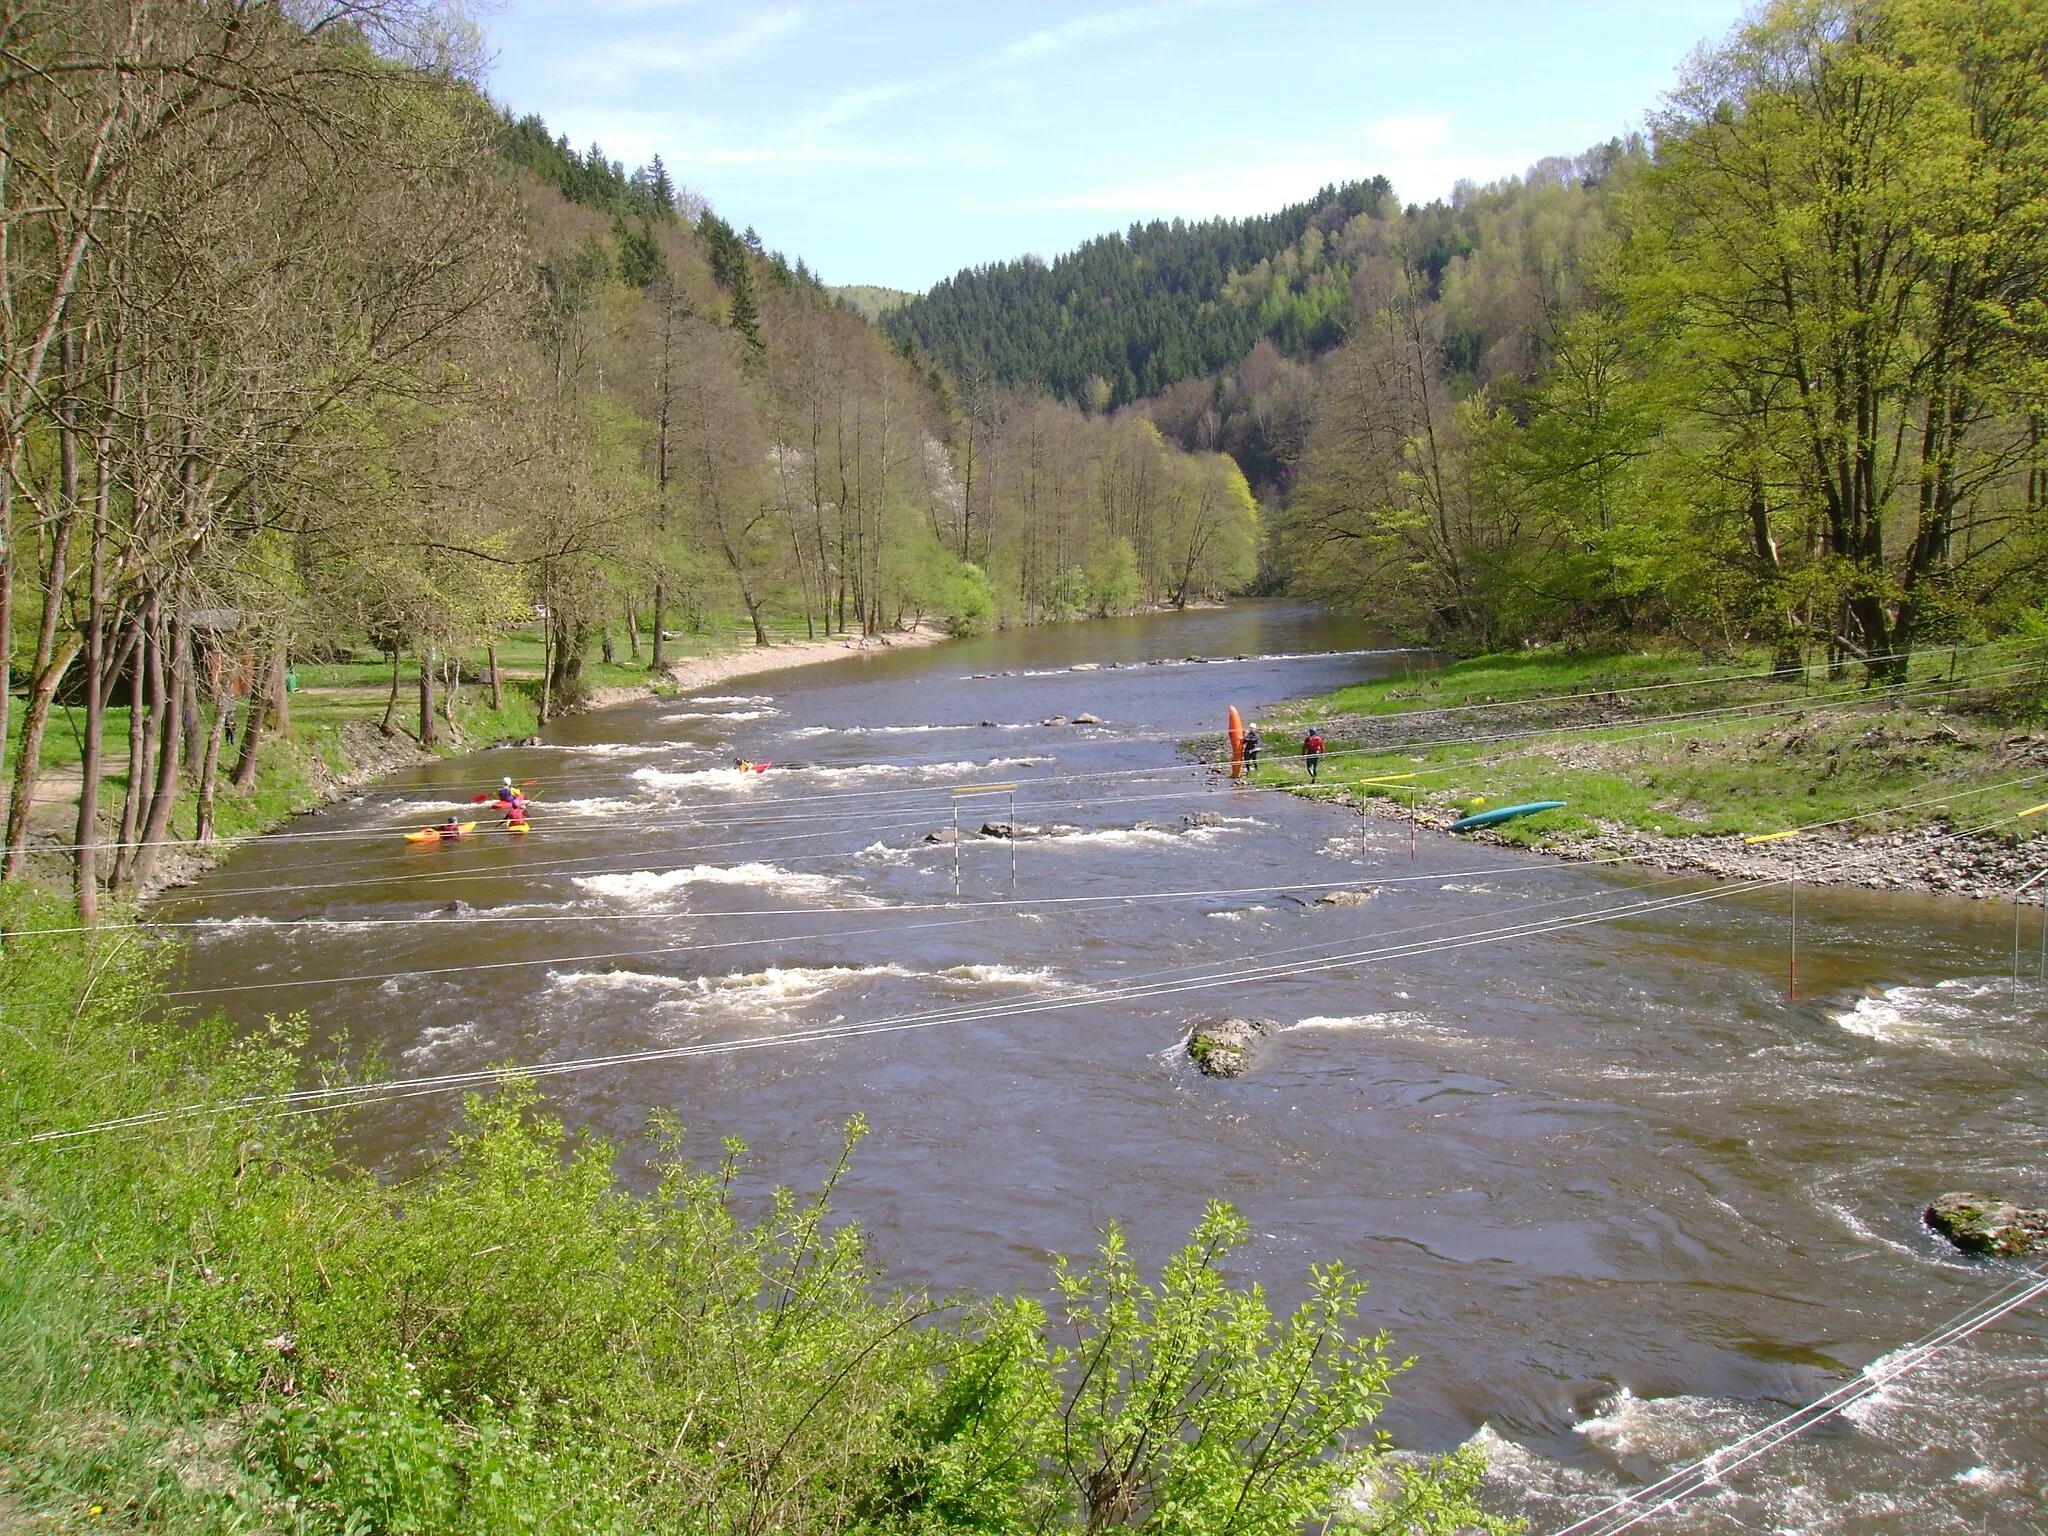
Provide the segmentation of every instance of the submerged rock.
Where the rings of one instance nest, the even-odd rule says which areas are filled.
[[[1184,826],[1191,829],[1196,828],[1219,827],[1225,825],[1225,817],[1220,813],[1209,811],[1199,811],[1183,814],[1182,819]]]
[[[1329,891],[1318,897],[1315,904],[1319,906],[1336,907],[1353,907],[1362,906],[1372,901],[1378,893],[1377,889],[1359,890],[1344,889]]]
[[[979,830],[981,836],[989,838],[1020,840],[1043,836],[1044,832],[1042,828],[1021,824],[997,821],[990,821],[983,824]]]
[[[1998,1198],[1969,1192],[1943,1193],[1927,1206],[1922,1219],[1963,1252],[2001,1257],[2017,1257],[2048,1250],[2048,1209],[2025,1209]]]
[[[1092,713],[1085,712],[1073,717],[1072,723],[1076,725],[1096,725],[1102,723],[1101,718]]]
[[[1042,720],[1042,725],[1050,727],[1058,727],[1065,726],[1069,723],[1065,716],[1056,715]]]
[[[1211,1077],[1232,1078],[1243,1075],[1250,1067],[1254,1050],[1261,1039],[1275,1031],[1276,1025],[1268,1019],[1226,1018],[1197,1024],[1191,1032],[1187,1048],[1188,1055],[1201,1072]]]
[[[950,845],[956,841],[956,833],[954,829],[949,827],[934,830],[926,834],[923,841],[928,844]]]

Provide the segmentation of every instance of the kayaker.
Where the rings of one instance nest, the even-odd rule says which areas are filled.
[[[502,781],[495,795],[495,804],[502,808],[514,805],[523,805],[525,797],[507,776]]]
[[[1258,726],[1255,722],[1248,726],[1243,739],[1243,760],[1247,773],[1255,773],[1258,767],[1262,742]]]
[[[1324,739],[1318,727],[1311,725],[1302,747],[1302,755],[1310,782],[1318,782],[1320,761],[1325,749]]]
[[[523,799],[516,799],[504,806],[504,824],[508,827],[525,828],[528,824],[528,814],[526,804]]]
[[[451,812],[447,818],[436,830],[441,838],[445,840],[459,839],[462,835],[462,825],[457,815]]]

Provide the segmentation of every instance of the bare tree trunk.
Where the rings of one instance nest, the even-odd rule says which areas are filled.
[[[650,670],[657,673],[664,671],[665,663],[664,635],[666,590],[664,580],[657,576],[653,592],[652,634],[650,664]]]
[[[199,778],[195,836],[200,844],[211,844],[215,839],[215,809],[218,768],[224,740],[227,715],[227,699],[223,696],[221,673],[222,659],[218,649],[213,649],[209,662],[212,713],[205,733]]]
[[[10,725],[14,580],[13,493],[12,464],[0,464],[0,783],[5,783]]]
[[[84,684],[86,719],[81,751],[79,804],[74,841],[74,894],[80,923],[94,925],[98,915],[98,869],[99,811],[106,704],[104,676],[106,660],[105,625],[105,548],[108,530],[110,475],[104,441],[100,452],[88,576]]]
[[[629,599],[625,607],[626,634],[628,638],[630,658],[636,663],[641,657],[637,616],[633,602]]]
[[[552,703],[554,624],[551,611],[543,626],[543,647],[542,688],[537,723],[545,725],[549,719]]]
[[[290,668],[288,643],[281,641],[277,649],[271,679],[270,707],[275,731],[280,736],[290,738],[292,734],[290,711]]]
[[[129,775],[123,812],[121,842],[115,874],[116,887],[124,888],[132,882],[140,850],[141,828],[150,811],[151,789],[148,775],[162,718],[163,664],[159,598],[151,592],[137,621],[140,629],[131,688]]]
[[[432,647],[422,642],[419,655],[418,691],[419,697],[419,718],[418,739],[420,746],[430,748],[438,744],[438,739],[435,722],[434,679],[433,672],[434,665]]]
[[[69,574],[69,546],[80,510],[77,441],[72,390],[75,373],[75,343],[68,329],[60,339],[60,380],[64,393],[58,404],[59,487],[60,507],[51,535],[48,565],[44,574],[44,599],[28,681],[29,685],[6,819],[4,862],[0,862],[0,879],[18,878],[25,862],[30,818],[39,781],[42,741],[56,690],[83,638],[75,634],[60,642],[58,636]]]
[[[391,677],[385,710],[379,726],[380,733],[388,738],[395,735],[395,713],[400,685],[400,648],[394,644],[390,650],[391,664]]]
[[[449,728],[451,741],[458,745],[462,742],[463,737],[458,718],[461,661],[458,654],[451,654],[445,664],[446,668],[442,704],[443,717]]]
[[[272,700],[283,693],[284,652],[281,646],[266,663],[262,677],[253,684],[249,701],[248,718],[242,734],[240,750],[232,782],[237,790],[246,790],[254,784],[258,772],[261,741],[272,712]]]
[[[183,761],[189,764],[200,762],[204,750],[203,734],[206,722],[202,710],[198,682],[198,667],[188,662],[185,669],[185,680],[180,710]]]
[[[502,677],[496,653],[495,640],[487,642],[487,661],[491,691],[491,707],[494,712],[502,711],[503,707]]]
[[[160,674],[167,671],[160,696],[165,717],[159,730],[155,780],[148,813],[140,835],[133,875],[135,885],[146,885],[154,869],[169,827],[178,792],[182,741],[181,712],[189,666],[189,627],[181,596],[174,592],[175,612],[169,625],[168,668],[159,667]]]

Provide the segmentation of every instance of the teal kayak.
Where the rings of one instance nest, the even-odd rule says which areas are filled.
[[[1514,805],[1475,813],[1452,823],[1448,830],[1455,832],[1471,830],[1494,825],[1524,816],[1544,811],[1563,808],[1568,802],[1547,800]]]

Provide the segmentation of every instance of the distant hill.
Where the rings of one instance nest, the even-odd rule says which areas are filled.
[[[1324,188],[1313,198],[1270,215],[1193,223],[1156,221],[1095,239],[1047,264],[1033,256],[966,270],[883,315],[881,325],[900,344],[918,348],[959,375],[1040,388],[1080,404],[1112,407],[1153,395],[1179,380],[1210,375],[1239,361],[1264,335],[1292,354],[1334,346],[1348,294],[1348,273],[1319,259],[1325,242],[1360,215],[1377,215],[1393,201],[1390,184],[1380,178]]]
[[[847,304],[871,322],[879,322],[883,315],[913,300],[916,296],[909,291],[871,285],[851,284],[847,285],[828,285],[826,292],[833,297]]]

